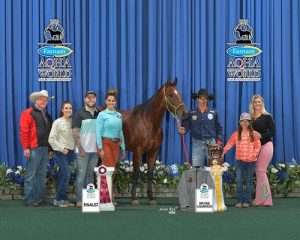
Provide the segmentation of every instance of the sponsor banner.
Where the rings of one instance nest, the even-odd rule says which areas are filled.
[[[254,30],[250,24],[249,24],[247,19],[240,19],[238,24],[234,27],[233,34],[235,41],[234,43],[226,43],[231,46],[226,51],[229,57],[227,68],[227,81],[261,81],[261,66],[258,57],[262,52],[260,48],[254,45],[261,45],[253,42]]]
[[[60,24],[58,19],[51,19],[50,24],[45,27],[44,31],[45,43],[39,43],[40,46],[37,52],[40,56],[38,68],[39,81],[71,81],[72,77],[72,67],[69,60],[68,56],[73,53],[73,50],[68,46],[72,43],[63,43],[64,35],[64,28]]]

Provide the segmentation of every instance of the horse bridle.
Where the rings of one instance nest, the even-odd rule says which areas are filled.
[[[164,86],[164,96],[166,104],[166,107],[169,113],[176,119],[177,119],[178,111],[179,108],[185,105],[184,104],[182,101],[178,106],[173,105],[169,99],[167,98],[165,88]],[[169,109],[168,105],[169,105],[174,109],[174,113]]]

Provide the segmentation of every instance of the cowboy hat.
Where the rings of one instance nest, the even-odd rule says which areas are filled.
[[[208,99],[209,101],[214,99],[213,95],[212,94],[208,94],[208,90],[204,88],[202,88],[197,92],[199,93],[192,93],[192,98],[193,100],[197,100],[200,97],[204,97]]]
[[[47,97],[49,101],[50,100],[54,98],[54,96],[50,97],[48,95],[48,91],[44,90],[39,91],[41,92],[35,92],[31,93],[30,97],[29,95],[29,100],[33,103],[35,103],[37,97]]]

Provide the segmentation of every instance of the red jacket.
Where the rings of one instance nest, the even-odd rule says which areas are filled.
[[[47,147],[51,149],[51,147],[48,142],[48,139],[50,132],[52,124],[52,118],[46,111],[45,115],[47,122],[45,119],[41,111],[34,106],[27,109],[21,113],[20,122],[20,138],[21,144],[23,149],[41,147]]]

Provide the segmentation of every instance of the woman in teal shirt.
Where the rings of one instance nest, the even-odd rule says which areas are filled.
[[[122,129],[122,115],[115,110],[117,91],[117,89],[109,90],[105,98],[106,108],[104,111],[100,112],[97,118],[96,123],[96,131],[97,143],[99,150],[99,154],[103,165],[107,167],[115,167],[118,161],[120,153],[120,145],[123,151],[122,154],[122,158],[125,158],[126,156],[124,137]]]

